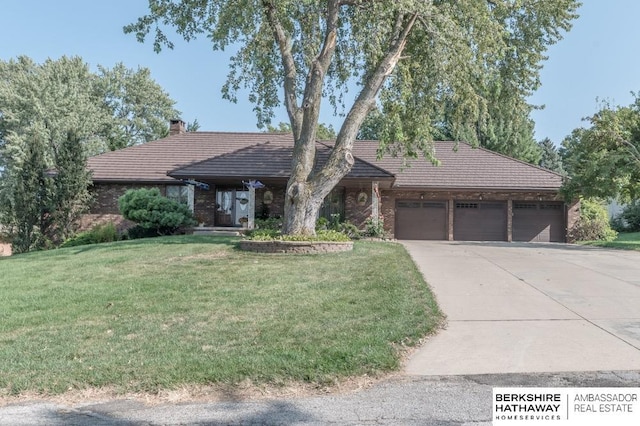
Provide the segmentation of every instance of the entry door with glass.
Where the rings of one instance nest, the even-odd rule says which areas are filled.
[[[216,226],[232,226],[237,227],[241,226],[248,221],[249,203],[249,192],[244,190],[228,189],[217,189],[216,194],[216,209],[215,222]]]

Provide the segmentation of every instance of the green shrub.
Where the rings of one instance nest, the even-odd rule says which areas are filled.
[[[625,207],[619,217],[624,223],[624,232],[640,232],[640,201],[635,201]]]
[[[319,217],[316,222],[316,231],[329,229],[330,222],[329,221],[326,217]]]
[[[159,189],[154,188],[150,189],[143,189],[129,190],[122,196],[118,200],[119,209],[123,216],[127,219],[137,223],[140,227],[151,232],[153,231],[156,235],[167,235],[175,233],[179,228],[197,225],[194,217],[188,206],[165,197],[161,195]],[[129,235],[131,238],[131,231]]]
[[[348,221],[342,222],[340,214],[331,214],[331,221],[325,217],[319,217],[316,223],[316,232],[329,230],[336,231],[342,233],[346,235],[352,239],[356,239],[360,238],[361,234],[360,230],[353,224]]]
[[[333,230],[323,230],[317,231],[315,236],[299,235],[282,235],[279,231],[267,230],[256,230],[248,236],[250,240],[259,241],[294,241],[325,242],[347,242],[352,240],[347,235],[341,232]]]
[[[130,240],[146,238],[150,238],[159,236],[157,230],[150,228],[145,228],[140,225],[135,225],[127,230],[124,234],[122,239]]]
[[[266,218],[259,218],[254,220],[254,225],[256,229],[270,230],[274,230],[279,231],[282,227],[282,217],[268,217]]]
[[[77,234],[71,238],[66,240],[60,247],[72,247],[84,245],[94,244],[117,241],[120,240],[116,227],[113,223],[108,223],[94,226],[91,230],[85,231]]]
[[[376,222],[370,216],[365,223],[365,228],[364,235],[369,237],[376,238],[386,238],[386,233],[384,229],[384,219],[381,214]]]
[[[601,200],[595,199],[581,199],[580,213],[580,217],[573,229],[570,230],[569,236],[571,240],[578,241],[593,241],[597,240],[606,241],[611,241],[616,238],[617,232],[611,228],[609,221],[608,214],[605,204]]]
[[[257,240],[275,239],[280,235],[280,231],[278,230],[266,228],[257,228],[259,229],[254,229],[246,232],[244,235],[252,239]]]
[[[338,231],[346,235],[351,239],[359,239],[361,236],[361,232],[355,225],[348,221],[341,223],[339,225]]]
[[[351,239],[345,234],[339,231],[333,230],[321,230],[316,232],[316,235],[312,237],[299,235],[286,235],[282,236],[282,240],[287,241],[317,241],[340,242],[347,242]]]
[[[620,233],[621,232],[626,232],[627,230],[627,225],[620,215],[616,217],[612,217],[610,220],[610,225],[613,230]]]

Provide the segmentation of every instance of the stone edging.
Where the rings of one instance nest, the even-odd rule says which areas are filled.
[[[262,253],[304,254],[331,253],[349,251],[353,250],[353,242],[337,242],[283,241],[264,241],[242,240],[239,244],[240,249],[246,251]]]

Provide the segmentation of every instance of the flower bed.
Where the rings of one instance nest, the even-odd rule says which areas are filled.
[[[288,241],[276,240],[266,241],[242,240],[239,245],[241,250],[262,253],[304,254],[331,253],[349,251],[353,249],[353,242],[336,242],[314,241]]]

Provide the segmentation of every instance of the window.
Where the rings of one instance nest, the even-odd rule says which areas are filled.
[[[537,204],[535,203],[528,203],[514,202],[513,207],[515,209],[519,209],[536,210],[537,208]]]
[[[459,209],[477,209],[479,208],[479,204],[477,203],[457,202],[456,204],[456,208]]]
[[[187,205],[193,212],[194,198],[194,187],[191,185],[166,185],[166,197],[173,200]]]
[[[562,204],[546,204],[544,203],[540,205],[540,209],[547,210],[561,210],[562,208]]]

